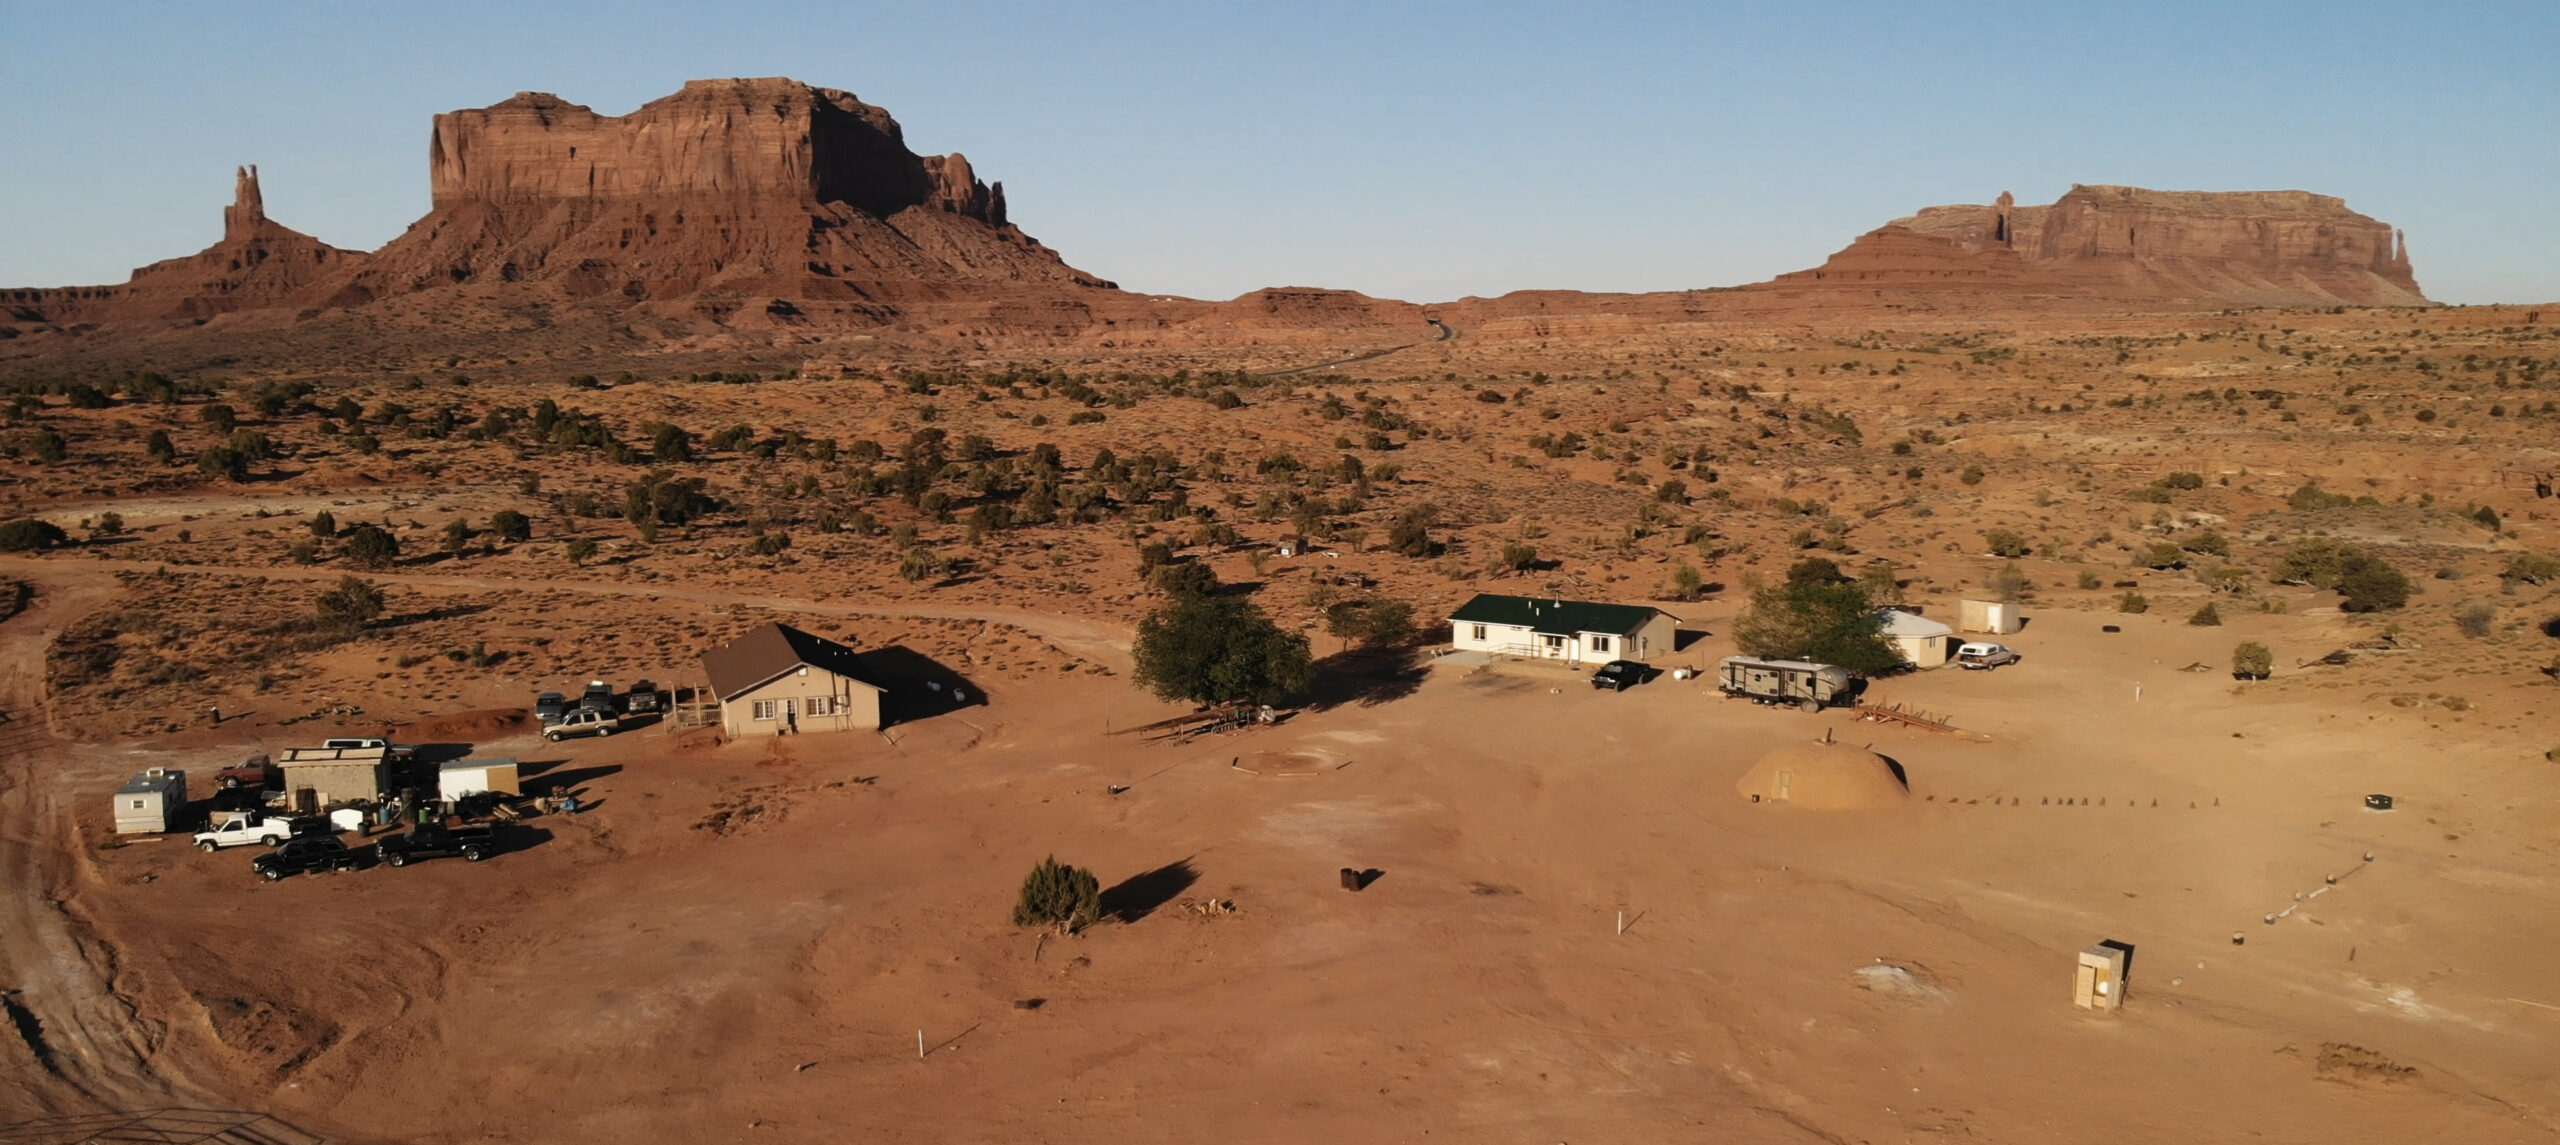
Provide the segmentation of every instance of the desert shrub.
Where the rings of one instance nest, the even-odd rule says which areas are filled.
[[[2502,520],[2492,507],[2485,505],[2480,505],[2465,515],[2491,532],[2498,532],[2502,527]]]
[[[1984,469],[1978,465],[1969,465],[1962,470],[1958,479],[1967,486],[1979,485],[1985,478],[1986,474]]]
[[[2295,511],[2309,511],[2332,508],[2342,508],[2354,504],[2354,498],[2348,495],[2327,493],[2315,484],[2306,484],[2299,487],[2288,496],[2287,503]]]
[[[1732,626],[1736,645],[1747,655],[1780,658],[1797,658],[1838,665],[1863,673],[1887,672],[1902,665],[1902,656],[1880,636],[1882,623],[1866,593],[1855,584],[1839,583],[1795,582],[1761,588]]]
[[[0,551],[21,552],[49,549],[66,543],[69,537],[61,528],[46,521],[35,519],[21,519],[0,525]]]
[[[686,462],[694,459],[692,435],[680,427],[670,424],[664,424],[657,427],[652,440],[651,453],[659,462]]]
[[[2496,615],[2496,608],[2484,602],[2470,602],[2457,609],[2455,619],[2458,630],[2467,637],[2480,638],[2490,634]]]
[[[2560,560],[2547,555],[2535,553],[2519,553],[2511,556],[2502,575],[2507,579],[2538,585],[2560,578]]]
[[[1133,649],[1136,681],[1160,698],[1206,704],[1241,702],[1277,703],[1304,690],[1314,679],[1306,636],[1281,630],[1258,606],[1237,597],[1182,597],[1141,620]]]
[[[1699,598],[1704,584],[1703,575],[1693,566],[1682,562],[1672,573],[1665,594],[1671,599],[1682,601],[1693,601]]]
[[[337,522],[332,513],[325,508],[314,513],[308,524],[309,531],[315,538],[332,539],[337,535]]]
[[[1790,585],[1812,584],[1817,585],[1835,584],[1847,579],[1836,562],[1826,557],[1805,557],[1790,566],[1786,574],[1786,583]]]
[[[491,516],[488,531],[502,543],[519,543],[529,540],[531,536],[531,521],[525,514],[514,510],[500,510]]]
[[[574,566],[582,567],[586,561],[591,560],[596,554],[598,546],[594,540],[589,538],[576,538],[566,544],[564,553]]]
[[[788,549],[792,543],[788,533],[779,531],[768,533],[759,531],[750,540],[747,546],[748,554],[759,556],[775,556]]]
[[[2033,587],[2027,576],[2015,561],[2010,561],[1986,579],[1986,587],[2004,601],[2015,601]]]
[[[1088,870],[1059,863],[1052,854],[1027,875],[1020,889],[1012,914],[1013,924],[1024,927],[1053,926],[1064,932],[1070,932],[1099,918],[1099,887],[1097,878]]]
[[[48,464],[63,462],[67,457],[67,440],[58,432],[47,428],[37,433],[30,443],[30,450],[37,460]]]
[[[1665,480],[1656,489],[1656,499],[1661,502],[1672,504],[1685,504],[1689,501],[1686,482],[1675,478]]]
[[[2135,554],[2134,563],[2139,566],[2154,569],[2172,569],[2184,567],[2186,560],[2184,551],[2176,544],[2168,542],[2154,542],[2149,544],[2140,552]]]
[[[912,583],[941,579],[948,575],[949,562],[929,548],[920,545],[909,548],[902,559],[898,569],[900,577]]]
[[[233,482],[245,482],[250,474],[250,457],[238,449],[227,446],[215,446],[200,452],[197,461],[198,470],[207,474],[222,477]]]
[[[1244,405],[1242,398],[1233,389],[1220,389],[1210,400],[1213,407],[1220,410],[1229,410],[1238,408]]]
[[[1988,551],[1994,555],[2006,558],[2015,558],[2029,555],[2032,551],[2032,544],[2026,537],[2016,531],[2003,528],[1988,530],[1984,534]]]
[[[2270,579],[2283,583],[2304,584],[2340,592],[2345,611],[2362,612],[2402,608],[2414,589],[2406,576],[2373,552],[2353,543],[2324,538],[2300,541],[2279,558],[2269,573]]]
[[[1494,570],[1516,574],[1532,569],[1540,560],[1539,551],[1533,544],[1515,541],[1503,543]]]
[[[2188,552],[2211,555],[2227,559],[2232,555],[2228,539],[2218,532],[2208,530],[2188,535],[2181,541],[2180,547]]]
[[[171,464],[176,460],[177,452],[174,443],[165,430],[156,429],[146,438],[145,450],[147,455],[157,462],[164,465]]]
[[[2188,619],[2188,625],[2202,627],[2221,626],[2223,622],[2216,606],[2213,602],[2208,601],[2195,611]]]
[[[2175,490],[2189,491],[2201,489],[2205,482],[2202,474],[2191,471],[2174,471],[2156,480],[2156,484],[2163,488]]]
[[[1389,550],[1403,556],[1418,558],[1431,555],[1437,548],[1430,535],[1430,529],[1437,521],[1437,507],[1427,502],[1410,507],[1398,516],[1390,528],[1388,543]]]
[[[1210,595],[1220,590],[1220,582],[1212,569],[1203,561],[1194,560],[1177,563],[1166,563],[1154,568],[1146,579],[1153,588],[1169,596],[1177,598]]]
[[[2078,588],[2084,590],[2093,590],[2103,587],[2103,578],[2092,571],[2083,569],[2076,575],[2076,583]]]
[[[220,434],[228,435],[237,427],[238,419],[236,411],[227,404],[215,403],[206,405],[199,410],[198,420]]]
[[[360,628],[379,617],[385,611],[385,602],[380,592],[361,578],[350,575],[342,577],[337,585],[319,596],[316,602],[317,617],[324,626],[343,630]]]
[[[2265,644],[2254,642],[2243,642],[2236,646],[2233,655],[2233,671],[2235,676],[2243,679],[2260,680],[2268,678],[2272,674],[2273,660],[2272,652]]]
[[[1859,586],[1871,602],[1880,605],[1903,603],[1904,593],[1898,567],[1891,560],[1878,558],[1863,568],[1856,579]]]
[[[1389,645],[1408,637],[1413,631],[1413,607],[1406,602],[1382,597],[1366,600],[1337,602],[1325,610],[1328,633],[1340,639],[1372,647]]]
[[[666,525],[685,525],[718,509],[722,502],[707,491],[707,482],[701,477],[680,478],[663,471],[653,471],[628,485],[625,492],[624,518],[635,525],[650,522]]]
[[[2149,606],[2149,600],[2138,591],[2128,590],[2117,599],[2117,609],[2120,613],[2133,614],[2147,613]]]
[[[397,539],[386,530],[371,524],[360,524],[353,528],[341,546],[341,551],[351,565],[366,569],[378,569],[388,565],[398,558],[400,551]]]

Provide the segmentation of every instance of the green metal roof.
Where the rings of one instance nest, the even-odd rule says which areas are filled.
[[[1524,627],[1541,634],[1568,635],[1588,632],[1624,635],[1661,612],[1649,606],[1623,605],[1545,598],[1532,598],[1479,593],[1451,615],[1451,623],[1474,623]]]

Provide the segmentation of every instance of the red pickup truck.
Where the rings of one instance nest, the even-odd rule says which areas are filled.
[[[281,771],[273,766],[269,753],[258,753],[237,764],[217,770],[215,777],[220,788],[227,789],[249,788],[254,789],[272,789],[281,787]]]

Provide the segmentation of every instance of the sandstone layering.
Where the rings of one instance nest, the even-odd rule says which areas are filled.
[[[2296,191],[2212,193],[2079,185],[2051,206],[1933,206],[1862,236],[1819,267],[1745,287],[1647,294],[1532,291],[1425,306],[1321,288],[1270,288],[1223,303],[1135,295],[1073,267],[1008,221],[1003,185],[983,182],[964,155],[916,155],[889,113],[842,91],[781,79],[702,80],[618,118],[540,92],[435,117],[430,136],[432,211],[372,256],[335,248],[264,218],[254,169],[244,169],[222,241],[196,255],[143,268],[125,285],[0,291],[0,340],[67,337],[164,336],[224,319],[268,328],[351,314],[407,327],[488,328],[498,316],[561,307],[609,319],[783,338],[891,327],[931,337],[1029,336],[1126,348],[1273,342],[1367,332],[1402,339],[1448,334],[1443,318],[1481,337],[1541,338],[1680,322],[1872,322],[1877,316],[2331,304],[2425,305],[2400,234],[2331,197]]]

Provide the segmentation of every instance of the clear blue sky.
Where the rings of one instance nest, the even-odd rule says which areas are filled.
[[[2560,3],[1620,4],[1425,3],[1181,4],[671,4],[52,4],[0,1],[0,285],[120,282],[132,266],[197,250],[215,238],[235,163],[261,164],[270,215],[340,246],[377,248],[426,211],[429,116],[542,89],[617,115],[700,77],[776,74],[849,90],[894,112],[919,152],[965,151],[983,177],[1005,181],[1016,221],[1081,267],[1138,290],[1223,298],[1264,285],[1326,285],[1424,301],[1534,287],[1640,291],[1743,283],[1815,264],[1860,232],[1928,203],[1985,202],[2004,188],[2045,203],[2078,181],[2180,189],[2309,188],[2406,229],[2424,288],[2448,302],[2560,301]]]

